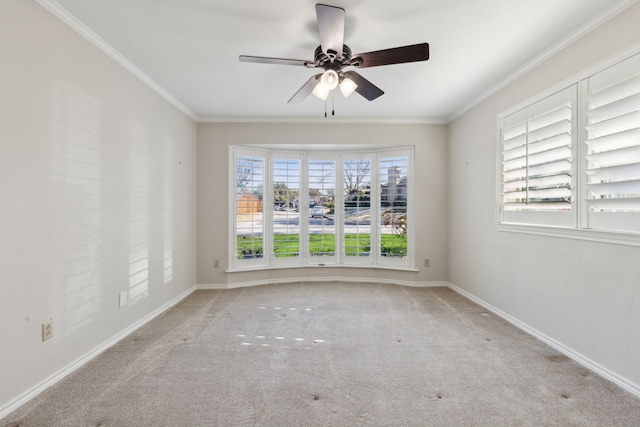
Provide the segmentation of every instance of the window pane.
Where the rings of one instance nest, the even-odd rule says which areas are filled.
[[[371,243],[370,239],[371,233],[371,202],[370,198],[371,186],[371,160],[345,160],[343,164],[344,200],[344,250],[345,256],[366,256],[370,255]]]
[[[408,216],[407,205],[408,168],[409,160],[407,156],[382,158],[379,165],[380,185],[380,256],[385,257],[391,257],[402,258],[406,257],[408,252],[407,235]]]
[[[279,159],[277,158],[273,160],[273,200],[274,204],[273,223],[273,253],[276,258],[286,258],[299,256],[300,246],[299,236],[300,230],[298,205],[300,184],[300,161],[297,159]]]
[[[590,77],[587,84],[588,92],[585,112],[586,122],[585,187],[587,224],[589,228],[604,230],[640,232],[640,54],[632,57]]]
[[[334,216],[330,209],[324,205],[329,203],[334,200],[335,192],[335,183],[336,175],[335,160],[317,160],[311,159],[309,163],[308,177],[309,181],[308,186],[309,206],[300,206],[300,212],[306,211],[310,215],[309,224],[309,253],[313,256],[335,256],[335,231]]]
[[[558,211],[571,209],[572,191],[572,136],[572,113],[570,100],[559,99],[559,106],[544,106],[545,110],[533,112],[525,121],[503,129],[503,206],[505,211]]]
[[[238,155],[235,162],[236,202],[235,210],[236,218],[235,224],[236,246],[236,257],[247,259],[263,258],[263,190],[264,168],[264,158]]]
[[[587,181],[589,208],[590,212],[640,212],[640,74],[637,70],[640,63],[639,56],[602,72],[590,78],[588,108],[586,114],[588,120],[586,128],[587,134]]]
[[[573,85],[524,107],[501,119],[501,221],[545,225],[568,226],[575,222],[574,211],[576,189],[574,175],[576,166],[574,159],[576,132],[576,108],[577,86]]]

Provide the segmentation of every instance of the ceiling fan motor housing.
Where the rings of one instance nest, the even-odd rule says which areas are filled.
[[[351,59],[351,49],[347,45],[343,45],[343,51],[341,56],[337,56],[335,51],[330,50],[328,54],[324,53],[321,46],[319,46],[315,49],[314,60],[317,67],[324,68],[325,70],[332,69],[340,71],[343,67],[353,65]]]

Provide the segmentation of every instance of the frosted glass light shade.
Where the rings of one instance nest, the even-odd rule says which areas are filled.
[[[340,84],[340,90],[344,97],[347,98],[353,93],[358,86],[354,81],[348,78],[344,78],[344,79]]]
[[[338,86],[339,78],[337,72],[333,70],[328,70],[321,76],[320,84],[325,87],[329,91],[334,89]]]
[[[315,86],[315,87],[312,92],[315,96],[324,101],[326,100],[328,96],[330,91],[324,87],[325,86],[321,83],[320,83]]]

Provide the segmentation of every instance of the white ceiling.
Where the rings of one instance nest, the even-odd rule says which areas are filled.
[[[238,62],[239,54],[310,60],[319,43],[315,14],[315,0],[37,0],[102,48],[199,121],[307,121],[324,120],[324,102],[312,96],[300,104],[287,104],[287,100],[317,71],[300,67]],[[370,102],[356,94],[345,100],[337,90],[334,100],[337,121],[447,122],[538,61],[637,0],[401,0],[327,0],[327,4],[343,7],[346,11],[345,43],[356,53],[426,42],[430,44],[430,61],[362,69],[359,73],[386,92],[382,97]]]

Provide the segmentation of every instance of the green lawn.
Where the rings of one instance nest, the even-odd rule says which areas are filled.
[[[274,237],[274,244],[276,257],[289,257],[296,256],[299,252],[299,235],[295,234],[276,234]],[[370,250],[370,234],[345,234],[345,254],[352,256],[365,256],[369,254]],[[335,235],[331,234],[311,234],[309,243],[311,255],[333,255],[335,252]],[[407,255],[407,243],[403,236],[392,234],[382,234],[381,239],[382,253],[386,255],[397,256]],[[246,257],[262,257],[262,237],[238,237],[237,246],[238,251],[237,257],[242,258],[244,253]]]

